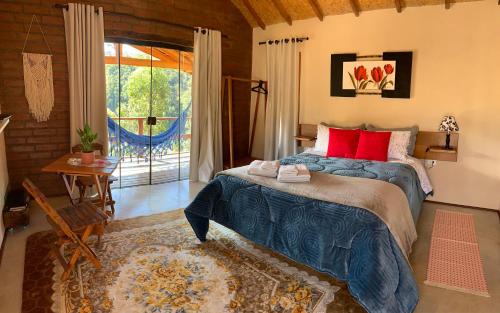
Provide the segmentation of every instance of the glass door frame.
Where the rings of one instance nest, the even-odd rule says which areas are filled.
[[[183,52],[193,52],[193,47],[177,44],[164,42],[141,40],[120,37],[106,36],[104,41],[106,43],[135,45],[142,46],[153,49],[154,48],[162,48],[176,50],[179,55],[178,69],[177,67],[179,80],[178,85],[178,109],[179,111],[178,118],[181,114],[181,105],[180,95],[181,85],[180,72],[182,68],[181,57],[180,57]],[[121,164],[119,167],[120,174],[119,183],[119,188],[123,188],[147,185],[153,185],[167,182],[153,182],[152,153],[152,126],[147,121],[149,140],[149,179],[147,184],[141,183],[131,186],[122,186],[121,177]],[[153,56],[151,52],[150,57],[150,84],[149,107],[149,115],[147,119],[154,118],[156,121],[156,117],[152,116],[153,104],[152,96],[153,86]],[[122,89],[120,69],[121,65],[120,61],[121,57],[120,53],[122,49],[118,49],[117,54],[119,79],[118,90],[118,116],[121,117],[121,95]],[[181,149],[180,146],[181,137],[179,132],[178,141],[179,145],[178,162],[178,175],[177,181],[186,179],[181,177],[180,158]],[[122,156],[121,145],[119,144],[119,151],[120,159]]]

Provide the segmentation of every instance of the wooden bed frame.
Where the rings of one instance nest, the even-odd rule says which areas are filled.
[[[446,132],[432,131],[420,131],[417,136],[414,155],[416,158],[423,159],[445,161],[457,162],[459,134],[457,133],[451,133],[450,143],[451,149],[449,150],[444,149],[443,144],[445,142]],[[298,142],[299,147],[314,147],[317,134],[317,124],[299,124],[299,134],[295,137]]]

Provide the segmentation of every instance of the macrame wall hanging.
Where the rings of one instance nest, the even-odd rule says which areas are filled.
[[[38,122],[42,122],[48,120],[54,104],[53,76],[52,65],[52,53],[36,15],[33,15],[22,51],[23,60],[25,92],[25,96],[29,105],[29,111]],[[25,50],[32,26],[34,21],[38,24],[41,33],[50,54],[27,53]]]

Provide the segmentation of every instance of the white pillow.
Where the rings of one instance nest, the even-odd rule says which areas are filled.
[[[321,124],[318,124],[317,129],[317,136],[315,145],[314,150],[325,154],[326,155],[328,149],[329,141],[329,127]]]
[[[329,134],[330,134],[329,130],[330,128],[337,129],[345,129],[349,130],[358,129],[364,129],[366,124],[362,124],[358,126],[350,127],[339,127],[330,125],[326,125],[323,123],[321,123],[317,125],[317,136],[315,145],[314,150],[318,153],[322,153],[325,157],[328,150],[329,142]]]
[[[388,150],[388,159],[395,159],[402,160],[407,158],[408,152],[408,147],[410,140],[411,135],[411,131],[391,131],[391,135]]]

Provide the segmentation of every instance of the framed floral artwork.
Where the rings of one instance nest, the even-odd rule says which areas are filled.
[[[348,97],[354,97],[359,94],[364,95],[378,95],[389,98],[410,98],[412,67],[412,52],[386,52],[381,55],[359,56],[355,54],[332,54],[331,63],[331,96]]]
[[[373,61],[367,60],[369,61],[361,61],[343,62],[343,77],[342,79],[343,89],[352,89],[356,91],[356,93],[382,93],[382,90],[395,90],[396,61]]]

